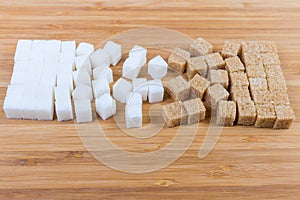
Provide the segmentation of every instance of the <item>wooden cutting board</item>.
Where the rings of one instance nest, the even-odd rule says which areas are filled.
[[[300,4],[298,0],[276,1],[251,0],[203,1],[135,1],[131,0],[119,1],[78,1],[64,0],[50,1],[32,0],[26,1],[15,0],[0,2],[0,102],[1,106],[0,119],[0,199],[54,199],[58,198],[85,199],[200,199],[215,198],[219,199],[264,198],[292,198],[297,199],[300,193],[300,126],[299,122],[300,110],[298,106],[300,102],[300,58]],[[224,128],[218,142],[211,153],[204,159],[198,159],[198,153],[208,128],[209,120],[201,123],[191,146],[180,158],[166,168],[150,173],[135,174],[117,171],[106,166],[94,158],[87,150],[81,141],[74,122],[59,123],[55,120],[48,122],[6,119],[2,109],[3,101],[12,72],[14,50],[18,39],[54,39],[83,41],[98,44],[112,36],[131,29],[143,27],[156,27],[173,29],[187,35],[192,38],[202,37],[213,43],[216,50],[221,50],[224,40],[240,41],[245,39],[262,40],[273,40],[277,43],[283,71],[287,81],[289,96],[297,118],[291,129],[285,130],[258,129],[253,127],[240,127]],[[156,151],[167,145],[176,133],[177,129],[163,129],[160,133],[149,139],[141,139],[129,136],[121,132],[116,133],[119,129],[111,118],[105,122],[98,120],[105,129],[105,134],[114,144],[127,151],[141,153]],[[121,68],[117,66],[114,70],[117,78]],[[131,163],[121,162],[120,165],[128,165]],[[148,104],[143,109],[149,109]],[[108,150],[107,157],[111,156]],[[149,120],[146,116],[145,123]]]

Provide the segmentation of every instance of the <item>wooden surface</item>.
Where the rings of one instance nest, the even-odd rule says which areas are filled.
[[[253,0],[229,1],[172,1],[135,1],[131,0],[119,1],[79,1],[63,0],[53,1],[27,0],[0,1],[0,103],[1,107],[0,118],[0,199],[54,199],[58,198],[83,199],[130,199],[134,198],[147,199],[205,199],[209,198],[224,199],[240,199],[244,198],[259,199],[289,198],[298,200],[300,193],[300,126],[299,122],[300,110],[298,106],[300,102],[300,69],[300,4],[298,0],[276,1]],[[110,169],[93,158],[82,144],[73,122],[64,123],[15,120],[7,120],[2,109],[3,101],[12,72],[14,49],[18,39],[55,39],[83,41],[96,44],[114,35],[130,29],[143,27],[162,27],[177,30],[193,38],[201,36],[214,44],[217,50],[220,49],[224,40],[262,39],[273,40],[277,43],[290,98],[297,117],[296,122],[290,130],[282,130],[258,129],[250,127],[241,127],[225,128],[214,150],[203,160],[198,159],[198,152],[207,130],[207,122],[200,125],[195,139],[189,150],[173,164],[156,172],[141,174],[131,174]],[[126,150],[136,152],[147,152],[156,150],[167,144],[174,137],[175,129],[167,129],[151,139],[138,139],[122,134],[113,134],[117,127],[111,119],[104,124],[111,128],[108,137],[117,145]]]

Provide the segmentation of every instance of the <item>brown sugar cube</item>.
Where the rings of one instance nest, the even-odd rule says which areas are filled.
[[[290,102],[287,91],[285,90],[274,90],[276,91],[271,91],[270,94],[270,98],[271,102],[275,105],[290,105]]]
[[[218,83],[219,83],[226,89],[228,88],[229,82],[228,72],[225,70],[210,70],[209,73],[209,79],[212,85]]]
[[[194,98],[199,97],[197,98],[203,99],[204,96],[206,91],[210,84],[211,83],[204,78],[198,74],[196,74],[190,82],[190,87],[191,89],[190,96]]]
[[[183,102],[183,106],[185,109],[188,115],[187,123],[188,125],[197,123],[205,119],[205,114],[206,110],[200,98],[196,98],[194,99],[188,100]]]
[[[237,103],[237,124],[240,125],[245,126],[249,126],[254,125],[256,118],[256,109],[253,101],[249,100],[243,101],[245,100],[238,100]]]
[[[223,48],[221,52],[221,56],[222,54],[223,58],[227,58],[232,57],[239,55],[241,49],[241,45],[238,43],[231,42],[229,41],[225,41],[224,44]]]
[[[191,43],[190,48],[191,56],[195,57],[196,56],[202,56],[212,53],[213,49],[213,45],[208,42],[202,38],[197,38],[196,40]]]
[[[265,78],[266,76],[265,70],[263,66],[263,64],[258,64],[260,65],[249,65],[245,67],[247,76],[249,78]]]
[[[269,90],[273,91],[278,90],[287,90],[286,82],[284,77],[282,76],[275,76],[273,77],[267,77],[267,81],[269,89]]]
[[[263,64],[267,64],[280,65],[280,61],[278,55],[279,54],[273,53],[268,53],[264,54],[261,54],[261,56]]]
[[[277,118],[273,127],[275,129],[289,129],[293,123],[295,119],[295,115],[292,108],[290,106],[280,105],[279,106],[275,106],[275,111]]]
[[[168,63],[170,67],[176,70],[180,73],[184,73],[185,69],[186,69],[186,65],[187,61],[189,58],[190,57],[190,53],[187,51],[183,50],[179,48],[175,48],[171,55],[170,56],[168,60]]]
[[[271,104],[257,104],[256,106],[255,104],[257,115],[256,121],[254,125],[254,126],[260,128],[271,128],[273,127],[276,120],[276,115],[274,106]]]
[[[205,77],[207,73],[207,67],[208,69],[205,59],[206,58],[202,56],[201,58],[200,56],[198,57],[189,58],[187,64],[187,75],[189,80],[193,78],[195,75],[195,74],[199,73],[201,76]]]
[[[216,123],[221,126],[233,126],[236,116],[236,103],[233,101],[226,101],[222,100],[220,101],[219,101],[217,109],[217,116]]]
[[[267,77],[283,77],[283,73],[281,68],[280,65],[269,64],[265,64],[264,67],[266,74]]]
[[[245,73],[241,71],[237,71],[239,72],[234,72],[229,74],[230,80],[231,85],[234,86],[249,86],[248,78],[247,77],[246,73]]]
[[[231,100],[236,101],[242,100],[243,101],[247,101],[251,100],[250,92],[249,91],[248,86],[231,86],[230,91]]]
[[[166,123],[167,127],[173,127],[186,124],[188,116],[182,104],[182,102],[178,101],[162,106],[162,111],[164,119]]]
[[[188,98],[189,98],[190,94],[190,84],[185,80],[184,80],[182,76],[178,76],[175,78],[171,79],[167,82],[165,86],[166,90],[166,92],[170,95],[172,99],[176,101],[180,100],[184,100]]]
[[[255,104],[266,104],[271,103],[271,92],[268,90],[252,90],[251,93],[252,98]]]
[[[277,53],[277,47],[274,41],[260,41],[259,44],[260,49],[260,53]]]
[[[239,57],[235,56],[233,57],[232,57],[225,59],[225,69],[230,73],[239,71],[243,71],[245,70],[244,66],[241,61]]]
[[[268,90],[267,80],[264,78],[249,78],[250,90],[252,94],[254,92],[252,91],[259,90]]]
[[[225,69],[225,62],[220,54],[221,53],[215,52],[217,53],[213,53],[205,56],[206,62],[207,64],[209,69]]]
[[[258,54],[249,53],[246,53],[242,54],[242,60],[246,68],[249,65],[253,65],[255,66],[263,64],[261,56]]]
[[[258,41],[242,41],[241,44],[241,48],[242,54],[247,53],[253,54],[257,54],[260,53],[260,46]]]
[[[215,110],[217,107],[218,102],[221,100],[227,100],[229,96],[229,94],[227,90],[220,84],[215,84],[209,87],[208,88],[205,96],[205,100],[206,102],[208,107],[209,107],[213,110]]]

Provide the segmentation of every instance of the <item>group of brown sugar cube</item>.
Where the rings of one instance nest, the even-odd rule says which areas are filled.
[[[276,46],[274,42],[270,41],[243,41],[240,43],[225,41],[224,46],[221,52],[213,52],[213,45],[202,38],[197,38],[190,46],[189,51],[177,48],[173,51],[168,60],[169,67],[173,68],[182,74],[186,73],[187,81],[180,75],[168,81],[165,85],[165,90],[175,102],[163,106],[163,115],[168,127],[172,127],[184,124],[192,124],[197,123],[205,119],[206,112],[212,112],[216,114],[216,123],[225,126],[232,126],[235,124],[246,126],[254,125],[255,127],[264,128],[285,129],[290,128],[295,118],[294,113],[290,105],[285,79],[282,72]]]

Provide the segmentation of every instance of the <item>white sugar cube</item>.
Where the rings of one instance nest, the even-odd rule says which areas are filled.
[[[17,97],[8,96],[10,97],[6,96],[4,100],[3,109],[7,118],[11,119],[15,118],[16,119],[21,119],[22,117],[20,108],[21,103],[20,101],[21,95],[20,97],[16,96]]]
[[[94,52],[90,55],[90,60],[93,68],[95,68],[99,66],[103,66],[110,65],[110,56],[107,52],[100,48]]]
[[[143,101],[146,101],[147,100],[148,92],[148,86],[147,79],[145,78],[136,78],[138,79],[133,79],[133,91],[136,92],[140,93],[142,96]]]
[[[87,100],[91,101],[93,99],[92,88],[90,86],[82,84],[78,84],[74,90],[72,94],[73,98],[73,99],[78,100]]]
[[[82,55],[84,56],[76,56],[75,59],[76,70],[80,70],[81,68],[85,68],[90,75],[92,74],[91,64],[89,59],[88,56]]]
[[[101,66],[98,67],[94,69],[93,70],[93,77],[96,81],[96,79],[101,79],[103,77],[107,79],[108,83],[112,83],[113,81],[113,73],[112,69],[107,66],[108,67],[99,67]]]
[[[135,128],[142,127],[142,104],[136,104],[134,105],[126,105],[125,108],[125,113],[126,127],[129,128]]]
[[[80,99],[82,100],[74,100],[74,106],[75,110],[76,118],[77,123],[81,123],[90,122],[92,121],[92,109],[90,100],[84,100]]]
[[[61,41],[59,40],[47,40],[46,43],[46,54],[51,53],[59,53],[61,49]]]
[[[44,69],[43,67],[42,72],[39,84],[41,85],[45,85],[47,84],[53,86],[55,86],[57,82],[57,68],[54,66],[49,66],[51,65],[47,66],[45,63]]]
[[[148,97],[149,103],[155,103],[163,101],[164,93],[164,88],[160,79],[154,79],[156,80],[152,80],[148,81]]]
[[[46,52],[47,42],[44,40],[33,40],[32,42],[31,53],[30,58],[31,60],[44,61],[44,59]]]
[[[63,62],[61,63],[56,64],[54,63],[53,62],[54,66],[57,66],[57,73],[72,73],[74,68],[74,65],[70,62]]]
[[[73,78],[72,73],[58,73],[57,76],[57,86],[61,86],[68,87],[70,91],[71,92],[72,92],[74,88],[73,83]]]
[[[139,74],[141,69],[139,58],[135,57],[130,57],[126,59],[123,65],[122,74],[122,76],[132,80],[136,78]]]
[[[106,93],[99,97],[95,100],[96,108],[96,110],[99,116],[104,120],[105,120],[112,116],[116,113],[116,101],[111,97],[109,93]]]
[[[46,53],[44,57],[44,61],[45,63],[52,62],[59,62],[59,59],[60,53],[58,52],[53,53],[55,52],[49,52],[47,53]]]
[[[35,109],[35,114],[38,120],[53,120],[54,104],[54,102],[52,98],[48,97],[49,98],[36,98],[35,101],[34,105]]]
[[[159,56],[157,56],[149,61],[148,66],[148,74],[154,79],[162,79],[167,73],[168,65],[162,57],[158,55]]]
[[[129,105],[142,104],[142,97],[140,93],[135,92],[131,92],[127,94],[126,99],[126,105]]]
[[[33,40],[18,40],[18,41],[15,53],[14,59],[15,63],[17,61],[26,61],[30,60],[31,53],[32,41]]]
[[[83,68],[78,71],[74,71],[73,74],[73,79],[76,86],[79,84],[91,85],[91,78],[89,74],[85,68]]]
[[[106,93],[110,93],[110,89],[109,84],[106,78],[104,77],[102,78],[97,80],[93,80],[92,83],[94,95],[95,98],[97,98]]]
[[[64,53],[68,53],[74,56],[75,56],[76,46],[76,41],[62,41],[61,44],[61,51],[64,55]]]
[[[72,107],[71,98],[67,98],[62,100],[56,101],[55,102],[55,109],[58,122],[59,121],[64,121],[71,120],[75,117],[73,117],[73,112]]]
[[[22,99],[20,107],[21,115],[23,119],[28,119],[33,120],[37,119],[37,117],[35,113],[35,109],[34,102],[36,94],[36,88],[32,85],[26,85],[23,90],[22,92],[21,99]]]
[[[107,52],[110,56],[110,64],[113,64],[111,65],[116,66],[117,64],[120,60],[122,56],[121,47],[122,46],[116,43],[111,41],[107,41],[107,42],[104,47],[103,50]]]
[[[64,86],[58,86],[54,88],[54,91],[55,101],[64,101],[62,100],[67,99],[71,97],[70,94],[69,88]]]
[[[94,45],[93,45],[89,43],[88,43],[83,42],[79,44],[77,48],[76,53],[77,56],[86,55],[90,55],[94,50]]]
[[[60,53],[59,56],[59,63],[64,64],[70,66],[72,66],[72,70],[74,70],[75,66],[75,58],[73,54],[68,52],[63,52],[65,53]]]
[[[144,66],[147,61],[147,49],[144,48],[140,46],[136,45],[129,51],[129,57],[136,57],[139,61],[139,66]]]
[[[122,78],[121,78],[114,84],[113,89],[113,97],[118,101],[122,103],[124,103],[126,102],[126,98],[127,94],[131,92],[132,90],[132,84],[124,79]]]

